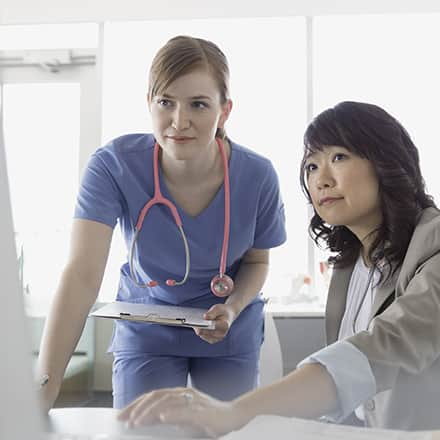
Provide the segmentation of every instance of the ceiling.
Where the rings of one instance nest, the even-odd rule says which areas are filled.
[[[367,2],[359,0],[239,0],[119,0],[0,0],[0,25],[47,23],[91,22],[161,19],[180,19],[203,18],[280,16],[373,13],[440,12],[440,2],[436,0],[371,0]]]

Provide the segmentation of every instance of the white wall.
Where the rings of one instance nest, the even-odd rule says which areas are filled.
[[[0,4],[0,24],[56,23],[90,21],[99,22],[104,21],[188,18],[244,17],[335,14],[407,12],[440,12],[440,2],[436,0],[374,0],[364,1],[342,0],[272,0],[268,1],[254,0],[224,0],[220,1],[206,0],[90,0],[2,0]]]

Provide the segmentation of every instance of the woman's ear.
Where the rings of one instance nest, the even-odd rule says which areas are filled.
[[[232,100],[228,99],[222,107],[222,113],[219,120],[218,127],[223,128],[226,122],[229,117],[233,105]]]

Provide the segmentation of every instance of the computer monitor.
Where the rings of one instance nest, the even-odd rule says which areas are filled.
[[[0,391],[0,439],[11,440],[36,439],[40,440],[43,436],[43,416],[38,402],[36,384],[33,379],[30,341],[27,322],[24,311],[23,297],[19,285],[18,268],[7,173],[4,141],[2,127],[2,110],[0,101],[0,305],[0,378],[1,382]]]

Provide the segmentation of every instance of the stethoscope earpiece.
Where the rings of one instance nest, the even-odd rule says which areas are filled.
[[[166,280],[166,284],[169,286],[175,286],[176,284],[176,280],[171,279],[167,279],[169,280]]]

